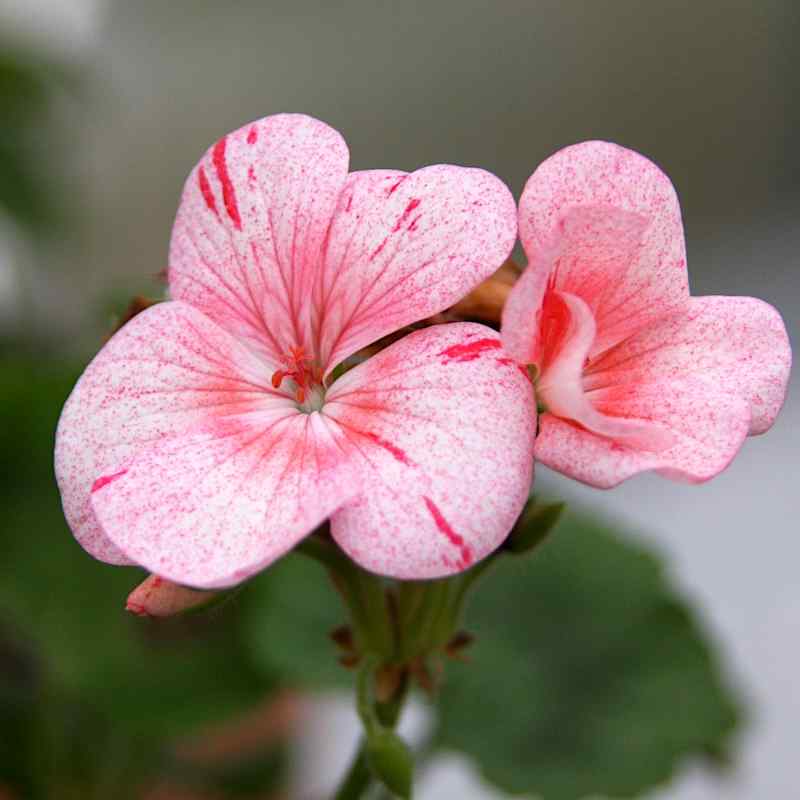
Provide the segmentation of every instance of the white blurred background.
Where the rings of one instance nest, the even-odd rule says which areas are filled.
[[[757,295],[781,309],[796,345],[799,305],[800,114],[798,110],[800,6],[792,0],[661,2],[493,2],[265,2],[49,0],[0,0],[0,31],[81,72],[84,87],[55,110],[62,135],[46,167],[59,173],[77,210],[75,233],[44,250],[30,245],[11,222],[0,218],[0,326],[31,326],[40,337],[68,338],[77,346],[97,340],[96,307],[111,293],[154,290],[150,277],[164,267],[168,237],[183,179],[206,147],[219,136],[254,118],[281,111],[305,111],[340,129],[350,145],[353,168],[388,167],[407,169],[442,161],[484,166],[504,179],[516,194],[540,160],[562,145],[589,138],[606,138],[641,151],[659,163],[674,181],[683,205],[694,293]],[[745,692],[751,716],[735,773],[722,784],[690,768],[653,800],[769,800],[796,796],[800,708],[800,541],[798,535],[800,416],[796,376],[783,414],[769,435],[749,441],[731,468],[705,487],[687,487],[644,475],[611,492],[590,491],[540,469],[538,479],[547,492],[608,512],[642,530],[667,557],[675,580],[696,601],[729,666],[732,681]],[[493,797],[460,760],[437,763],[421,786],[421,799]],[[303,759],[322,758],[318,768],[304,761],[303,774],[337,775],[345,756],[305,746]],[[349,716],[327,700],[318,710],[321,730]]]

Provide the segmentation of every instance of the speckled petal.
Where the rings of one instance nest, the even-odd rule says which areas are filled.
[[[218,140],[188,177],[173,231],[168,265],[171,296],[195,305],[223,327],[277,361],[290,345],[310,346],[310,298],[325,236],[347,175],[349,152],[340,134],[322,122],[303,115],[281,114],[256,121]]]
[[[348,355],[394,331],[453,305],[500,266],[512,249],[516,234],[516,211],[514,201],[506,186],[492,174],[476,169],[443,165],[427,167],[410,174],[385,171],[356,172],[350,176],[334,216],[315,297],[322,361],[329,370]]]
[[[238,584],[282,555],[361,488],[347,461],[347,441],[321,419],[320,413],[307,414],[286,407],[221,417],[188,433],[168,439],[134,457],[124,469],[118,470],[92,492],[92,505],[106,535],[133,560],[166,579],[197,588],[217,588]]]
[[[553,253],[543,251],[534,255],[526,268],[513,286],[503,308],[501,332],[504,349],[519,363],[525,365],[536,363],[540,357],[540,338],[543,302],[554,260]]]
[[[669,448],[656,452],[642,450],[587,431],[576,424],[546,413],[541,416],[534,454],[537,461],[573,478],[599,488],[610,488],[637,473],[648,470],[655,470],[667,477],[692,483],[699,483],[711,479],[728,466],[747,436],[750,420],[748,404],[744,399],[713,388],[705,381],[690,377],[636,384],[627,384],[592,393],[592,400],[602,413],[651,421],[671,434],[674,443]]]
[[[535,407],[531,382],[501,348],[497,333],[483,326],[469,323],[434,326],[407,336],[344,375],[330,389],[323,413],[344,432],[363,459],[364,494],[336,512],[331,519],[333,537],[354,560],[371,571],[403,579],[433,578],[459,572],[493,551],[508,534],[528,495],[532,476],[532,453],[535,430]]]
[[[95,557],[114,564],[131,562],[103,533],[95,520],[89,501],[91,487],[99,479],[122,466],[139,451],[162,438],[182,432],[210,416],[242,412],[271,403],[286,404],[286,398],[277,398],[269,382],[270,368],[200,312],[184,303],[172,302],[155,305],[130,321],[108,342],[84,372],[63,409],[56,436],[55,469],[66,518],[77,540]]]
[[[563,292],[553,291],[548,294],[545,309],[545,316],[558,341],[553,352],[547,352],[542,362],[541,373],[536,385],[538,403],[557,417],[575,422],[583,428],[622,444],[652,451],[663,451],[674,442],[669,432],[649,421],[616,415],[613,408],[610,415],[601,412],[584,389],[583,370],[596,333],[594,320],[587,306],[578,296]]]
[[[542,269],[541,257],[550,256],[553,288],[582,297],[596,318],[598,334],[593,352],[598,353],[687,302],[688,288],[683,230],[678,200],[669,179],[649,159],[612,143],[590,141],[562,149],[539,166],[526,185],[519,203],[519,235],[530,261],[535,269]]]
[[[668,381],[690,375],[708,382],[715,393],[720,391],[743,398],[749,406],[751,418],[749,431],[750,435],[763,433],[771,427],[784,401],[791,363],[791,352],[787,332],[779,313],[771,306],[757,299],[745,297],[691,297],[687,313],[672,315],[608,351],[588,367],[584,383],[587,389],[599,389],[605,386],[656,380]]]

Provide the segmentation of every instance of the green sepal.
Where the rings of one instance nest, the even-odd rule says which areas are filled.
[[[371,731],[366,743],[366,752],[368,764],[373,773],[384,785],[391,792],[404,800],[409,800],[412,794],[413,772],[414,765],[412,753],[402,738],[388,728],[380,727]]]
[[[541,504],[531,501],[526,508],[509,535],[504,545],[504,549],[516,555],[526,554],[537,548],[549,535],[557,523],[566,506],[564,502],[547,503]]]

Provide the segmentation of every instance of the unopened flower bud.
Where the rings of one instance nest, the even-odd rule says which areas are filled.
[[[166,617],[205,605],[218,595],[214,592],[201,591],[185,587],[154,575],[150,575],[147,579],[138,586],[128,597],[126,605],[126,610],[139,616],[160,617]]]

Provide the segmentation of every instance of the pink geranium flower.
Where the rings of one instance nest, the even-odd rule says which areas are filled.
[[[636,153],[606,142],[586,142],[562,150],[543,163],[528,181],[519,204],[520,234],[530,265],[512,291],[504,310],[502,332],[504,346],[520,363],[534,365],[536,396],[542,410],[534,458],[550,467],[593,486],[610,487],[643,470],[655,470],[668,477],[701,483],[726,468],[748,435],[763,433],[772,425],[784,399],[791,358],[785,326],[774,308],[756,299],[744,297],[690,297],[679,203],[669,180],[655,165]]]
[[[84,373],[64,408],[57,433],[56,470],[67,519],[79,542],[97,558],[116,564],[134,563],[172,581],[203,588],[233,585],[262,569],[329,517],[333,537],[350,556],[369,570],[402,578],[429,578],[461,571],[497,547],[513,524],[529,492],[535,414],[531,384],[501,351],[497,333],[478,324],[462,323],[430,327],[408,335],[334,380],[332,370],[363,347],[453,304],[501,264],[516,240],[516,215],[512,196],[499,180],[482,170],[436,165],[410,174],[385,170],[348,173],[348,150],[339,133],[305,115],[280,115],[257,121],[219,140],[188,177],[172,236],[168,274],[171,299],[136,316],[104,347]]]

